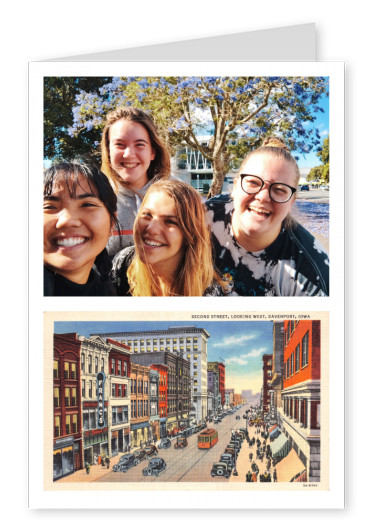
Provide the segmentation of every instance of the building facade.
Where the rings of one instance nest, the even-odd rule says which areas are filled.
[[[127,347],[111,339],[107,339],[106,342],[111,348],[109,352],[109,368],[108,381],[109,395],[108,418],[109,445],[110,457],[116,456],[120,452],[126,452],[130,445],[130,412],[131,408],[130,369],[131,364],[130,357],[130,349]]]
[[[99,405],[98,396],[98,386],[100,374],[108,375],[109,369],[108,365],[110,346],[101,337],[95,336],[89,338],[82,336],[78,336],[81,343],[81,394],[83,437],[84,465],[96,463],[99,456],[105,457],[110,454],[108,431],[108,401],[110,394],[107,377],[105,378],[104,385],[103,408],[104,424],[98,422]]]
[[[207,372],[208,368],[207,357],[207,343],[210,336],[205,329],[192,326],[180,327],[182,326],[172,326],[165,330],[160,330],[136,332],[122,332],[110,334],[100,334],[105,338],[110,337],[130,347],[133,354],[149,354],[157,352],[169,352],[179,356],[189,361],[191,378],[192,383],[191,388],[191,407],[197,422],[207,418]],[[223,382],[223,392],[222,401],[224,405],[224,379]]]
[[[151,436],[153,441],[159,440],[160,436],[159,408],[159,373],[157,370],[150,368],[149,379],[150,382],[149,387],[150,414],[150,422]]]
[[[131,366],[131,444],[132,448],[147,444],[151,439],[150,419],[149,398],[149,376],[150,368],[136,363],[132,361]]]
[[[208,416],[216,415],[220,412],[221,408],[221,395],[219,391],[219,373],[216,371],[208,370],[208,389],[212,394],[213,398],[212,399],[213,407],[212,411],[208,406]]]
[[[83,464],[83,451],[80,382],[80,360],[81,344],[76,334],[54,334],[53,371],[53,395],[54,417],[53,458],[53,481],[66,476],[82,468]]]
[[[133,354],[132,359],[138,363],[149,367],[162,364],[167,366],[168,373],[167,384],[167,416],[166,427],[167,435],[175,435],[180,429],[189,426],[189,414],[190,396],[189,392],[190,370],[190,366],[189,362],[179,355],[169,352],[155,352],[147,354]]]
[[[150,365],[150,369],[158,372],[159,378],[158,382],[159,396],[158,400],[159,430],[160,438],[165,438],[167,435],[167,405],[168,377],[168,366],[164,364],[154,364],[154,363]]]
[[[220,407],[223,409],[225,405],[225,364],[221,362],[208,362],[208,371],[212,371],[217,373],[218,375],[219,388],[219,392],[221,399]]]
[[[283,430],[300,459],[306,467],[308,475],[308,481],[313,482],[320,481],[320,390],[321,344],[320,321],[308,320],[301,321],[284,321],[284,360],[283,383],[281,417]]]

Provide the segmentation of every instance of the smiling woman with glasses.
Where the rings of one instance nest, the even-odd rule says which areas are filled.
[[[292,218],[291,209],[295,200],[300,174],[296,161],[284,143],[274,137],[266,138],[261,147],[249,153],[242,163],[238,174],[234,181],[234,187],[231,195],[221,195],[207,201],[214,245],[216,267],[233,287],[231,295],[253,296],[325,296],[329,295],[329,260],[326,252],[319,242],[305,229]]]

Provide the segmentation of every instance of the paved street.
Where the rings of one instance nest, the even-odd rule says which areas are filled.
[[[231,438],[231,430],[246,426],[246,421],[242,417],[247,407],[243,406],[238,412],[225,416],[219,424],[208,423],[208,428],[215,428],[218,432],[218,443],[208,450],[197,449],[197,433],[188,437],[188,446],[182,449],[176,449],[172,446],[168,449],[159,450],[158,456],[164,459],[167,465],[167,469],[158,476],[142,476],[142,470],[148,466],[148,460],[143,460],[136,466],[131,468],[126,472],[113,472],[111,467],[119,461],[121,454],[111,459],[110,469],[97,465],[91,466],[89,475],[85,470],[80,470],[71,475],[59,480],[59,483],[80,482],[109,482],[113,483],[126,482],[143,482],[147,483],[160,482],[218,482],[223,483],[237,481],[245,481],[245,475],[249,468],[249,461],[248,457],[249,451],[247,442],[244,441],[237,460],[238,477],[231,475],[229,479],[219,476],[211,477],[211,470],[213,462],[218,462]],[[263,471],[262,465],[258,461],[259,471]],[[240,421],[235,419],[237,415],[241,417]],[[249,428],[251,438],[254,434]]]

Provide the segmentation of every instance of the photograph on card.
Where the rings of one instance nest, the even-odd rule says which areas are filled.
[[[44,483],[45,490],[116,489],[214,489],[250,490],[254,489],[287,490],[327,490],[329,473],[328,454],[329,382],[328,369],[328,314],[324,312],[256,315],[252,313],[196,314],[159,312],[103,315],[74,312],[47,313],[45,317]]]
[[[44,296],[329,296],[329,124],[330,76],[230,76],[151,76],[146,73],[138,76],[81,77],[47,76],[43,77],[44,145],[43,251]]]

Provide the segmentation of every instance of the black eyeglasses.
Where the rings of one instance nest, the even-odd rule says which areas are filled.
[[[278,203],[284,203],[290,200],[292,196],[296,191],[297,189],[286,184],[278,182],[270,183],[269,192],[270,198],[274,201]],[[240,174],[241,182],[241,187],[244,192],[250,195],[254,195],[261,191],[264,186],[266,182],[271,182],[262,179],[257,176],[244,174]]]

